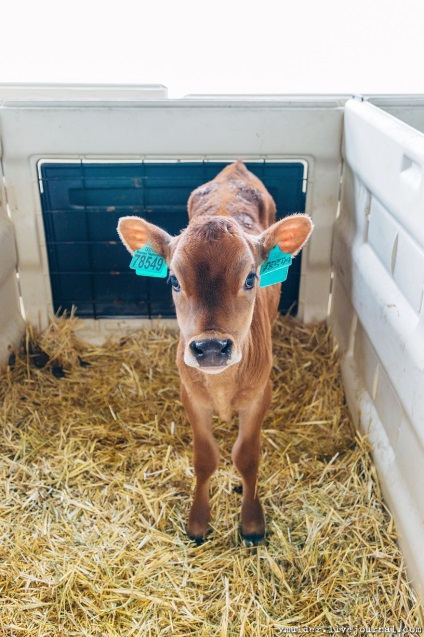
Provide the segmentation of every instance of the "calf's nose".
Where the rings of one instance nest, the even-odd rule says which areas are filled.
[[[189,346],[200,366],[220,366],[225,365],[226,362],[231,355],[232,345],[232,341],[229,339],[222,340],[216,339],[205,339],[198,341],[192,341]]]

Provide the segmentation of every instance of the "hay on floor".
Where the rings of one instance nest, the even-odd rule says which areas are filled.
[[[237,424],[215,421],[215,433],[222,452],[220,467],[212,482],[213,533],[208,541],[198,548],[185,537],[184,528],[194,485],[191,455],[191,435],[179,399],[179,382],[174,360],[177,336],[164,330],[146,331],[99,348],[78,341],[77,319],[55,319],[43,335],[29,329],[21,350],[11,357],[9,367],[0,371],[0,633],[5,636],[52,637],[70,635],[117,637],[169,635],[266,637],[306,629],[421,629],[423,613],[409,585],[392,518],[383,503],[367,441],[356,434],[349,419],[331,336],[323,324],[307,327],[292,319],[281,319],[274,328],[274,399],[264,424],[259,490],[266,513],[269,545],[252,550],[239,543],[240,480],[230,462],[231,447],[236,438]]]

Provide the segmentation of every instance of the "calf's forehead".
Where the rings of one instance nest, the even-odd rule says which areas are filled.
[[[189,226],[180,236],[170,263],[171,268],[185,280],[191,281],[195,284],[217,282],[221,281],[226,282],[237,279],[245,273],[247,269],[254,267],[255,261],[254,243],[252,238],[244,236],[243,232],[230,220],[223,221],[214,219],[209,222],[195,224],[196,228]]]

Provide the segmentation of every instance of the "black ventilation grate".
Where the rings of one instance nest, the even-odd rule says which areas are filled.
[[[187,225],[187,201],[192,190],[215,177],[227,163],[216,162],[63,163],[41,162],[39,166],[41,198],[54,310],[69,310],[76,305],[78,317],[96,318],[175,317],[169,286],[164,279],[151,279],[137,276],[129,268],[130,256],[117,237],[116,229],[119,217],[127,215],[139,215],[175,234]],[[305,209],[304,166],[303,162],[246,162],[247,167],[262,180],[276,201],[279,218]],[[298,297],[301,258],[294,259],[284,290],[280,311],[295,311]]]

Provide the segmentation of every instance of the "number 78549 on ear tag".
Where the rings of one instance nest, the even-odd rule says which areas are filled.
[[[130,265],[131,269],[135,270],[136,274],[140,276],[157,277],[163,278],[167,276],[168,268],[164,258],[156,253],[151,247],[147,245],[142,248],[135,251]]]

